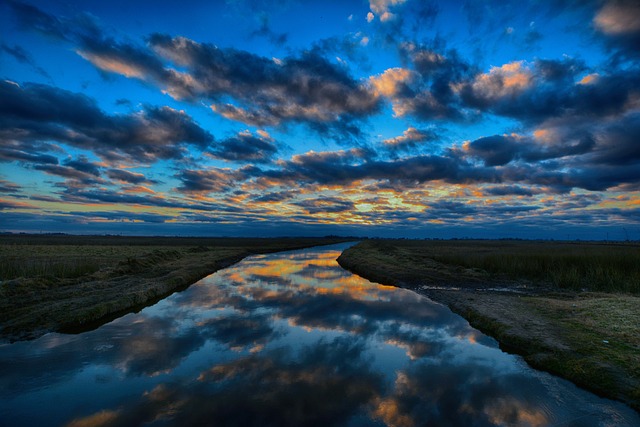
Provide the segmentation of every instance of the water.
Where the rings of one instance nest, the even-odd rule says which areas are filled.
[[[13,426],[209,425],[268,426],[344,425],[348,426],[385,425],[404,427],[427,425],[460,426],[509,425],[538,426],[609,426],[640,425],[638,414],[622,404],[594,396],[561,379],[531,369],[518,357],[501,352],[495,341],[472,328],[462,317],[410,291],[373,284],[340,268],[335,259],[347,245],[341,245],[253,257],[217,273],[139,313],[130,314],[90,332],[77,335],[49,334],[37,340],[0,346],[0,425]]]

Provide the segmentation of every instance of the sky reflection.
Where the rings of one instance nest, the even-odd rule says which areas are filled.
[[[412,292],[370,283],[340,268],[335,261],[345,244],[330,247],[251,257],[233,267],[217,273],[139,313],[126,315],[96,330],[78,335],[49,334],[37,340],[0,346],[0,425],[128,426],[133,425],[306,425],[385,425],[406,427],[422,425],[479,426],[502,425],[544,426],[549,425],[638,425],[640,418],[630,408],[594,396],[552,376],[529,369],[521,359],[501,352],[494,341],[470,327],[464,319]]]

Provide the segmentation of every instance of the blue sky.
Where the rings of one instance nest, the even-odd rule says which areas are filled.
[[[397,0],[312,2],[247,0],[220,2],[95,1],[3,2],[0,13],[0,228],[5,231],[246,236],[350,234],[362,236],[613,239],[640,238],[640,7],[636,1],[437,1]]]

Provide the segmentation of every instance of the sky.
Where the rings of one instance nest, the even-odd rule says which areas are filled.
[[[445,1],[393,0],[345,1],[243,0],[181,2],[112,0],[59,0],[28,2],[10,0],[0,3],[0,230],[11,232],[54,232],[89,234],[236,236],[339,235],[421,238],[490,238],[640,240],[640,3],[634,0],[480,1]]]

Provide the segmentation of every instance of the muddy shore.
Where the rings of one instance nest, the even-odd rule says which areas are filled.
[[[468,320],[472,326],[497,339],[503,350],[521,355],[533,367],[553,373],[601,396],[622,401],[640,412],[640,312],[640,296],[620,293],[580,292],[556,288],[552,284],[533,280],[515,280],[503,277],[494,277],[479,269],[471,269],[459,265],[442,263],[420,253],[419,247],[403,247],[403,242],[365,241],[344,251],[338,260],[342,267],[374,282],[411,289],[445,305]]]

